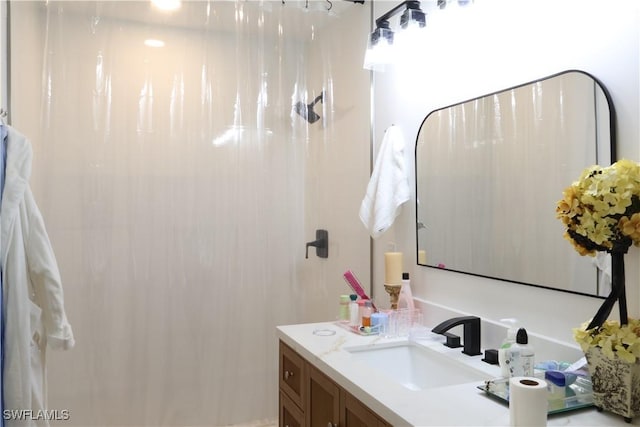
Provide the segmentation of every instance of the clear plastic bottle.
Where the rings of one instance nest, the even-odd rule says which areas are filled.
[[[350,294],[349,313],[349,325],[356,327],[360,325],[359,307],[357,301],[357,294]]]
[[[512,345],[516,343],[516,338],[517,330],[516,325],[518,320],[510,318],[508,319],[501,319],[501,322],[508,323],[510,326],[508,330],[507,329],[507,334],[500,347],[498,350],[498,357],[499,365],[501,369],[501,377],[507,378],[511,376],[507,358],[507,351]]]
[[[398,299],[398,309],[404,309],[415,310],[415,305],[413,300],[412,291],[410,285],[409,273],[405,272],[402,275],[402,283],[401,288]]]
[[[339,304],[339,320],[344,321],[348,321],[350,318],[349,307],[350,299],[349,295],[340,295]]]
[[[372,303],[369,299],[364,301],[364,306],[362,316],[362,321],[361,325],[364,327],[370,327],[371,325],[371,316],[373,312]]]

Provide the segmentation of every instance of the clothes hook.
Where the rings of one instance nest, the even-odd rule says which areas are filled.
[[[327,10],[328,11],[330,11],[332,9],[333,5],[333,4],[330,0],[326,0],[327,2],[328,4],[329,2],[329,6]]]

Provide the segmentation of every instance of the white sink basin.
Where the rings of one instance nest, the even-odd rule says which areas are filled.
[[[398,342],[356,347],[344,348],[350,352],[357,363],[363,363],[387,376],[392,380],[411,390],[421,390],[459,384],[483,381],[490,377],[477,370],[436,351],[410,342]]]

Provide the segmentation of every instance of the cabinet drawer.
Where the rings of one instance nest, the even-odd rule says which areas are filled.
[[[279,394],[280,399],[279,420],[279,427],[305,427],[305,423],[304,414],[298,406],[294,404],[292,400],[288,398],[286,394],[281,391]]]
[[[377,415],[356,398],[344,390],[341,396],[341,404],[342,410],[341,415],[341,425],[351,427],[384,427],[388,425],[384,421],[377,417]]]
[[[304,398],[305,390],[304,386],[305,366],[304,359],[284,343],[280,341],[279,356],[279,386],[298,407],[302,408],[304,404]]]
[[[339,426],[340,416],[340,396],[343,390],[327,376],[311,364],[307,364],[307,382],[305,416],[307,426],[314,427]]]

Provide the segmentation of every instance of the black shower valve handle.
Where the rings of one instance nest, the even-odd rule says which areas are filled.
[[[316,232],[316,240],[311,242],[306,242],[305,258],[308,259],[308,251],[310,246],[316,247],[316,255],[321,258],[328,258],[328,230],[317,229]]]

